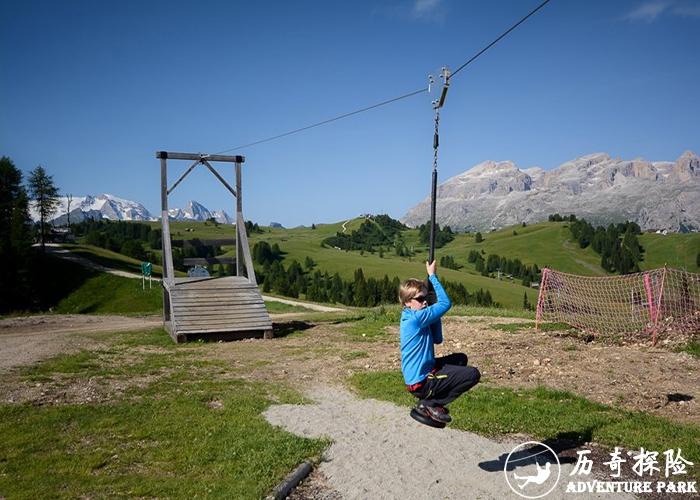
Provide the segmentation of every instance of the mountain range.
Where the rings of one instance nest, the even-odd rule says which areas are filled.
[[[666,161],[650,162],[640,158],[625,160],[610,157],[607,153],[596,153],[569,161],[549,171],[536,167],[521,170],[511,161],[486,161],[438,185],[436,200],[436,221],[442,227],[448,226],[455,231],[487,231],[524,223],[531,224],[548,220],[550,215],[574,215],[596,226],[628,221],[636,222],[643,230],[664,230],[672,232],[700,232],[700,157],[687,150],[674,162]],[[417,227],[430,220],[430,198],[426,198],[408,211],[402,222],[411,227]]]
[[[628,221],[636,222],[643,229],[676,232],[700,232],[700,158],[689,150],[673,162],[667,161],[650,162],[641,158],[626,160],[611,157],[605,153],[596,153],[569,161],[549,171],[534,167],[521,170],[511,161],[485,161],[440,184],[437,189],[436,218],[441,227],[450,226],[453,231],[487,231],[520,224],[531,224],[548,220],[550,215],[575,215],[586,220],[595,226]],[[61,225],[92,219],[143,221],[161,220],[139,203],[107,194],[70,199],[70,217],[68,197],[61,197],[54,224]],[[236,221],[221,209],[213,212],[192,199],[183,209],[173,208],[169,210],[169,219],[180,221],[205,221],[213,218],[221,224],[232,224]],[[401,221],[410,227],[420,226],[430,220],[430,197],[411,208]],[[33,220],[38,220],[37,213],[31,213]]]
[[[51,222],[55,225],[65,225],[69,222],[74,223],[80,222],[90,219],[100,219],[134,221],[160,221],[160,215],[157,217],[153,215],[140,203],[124,199],[108,194],[101,194],[97,196],[88,195],[84,197],[60,197],[56,217]],[[235,219],[229,216],[223,209],[213,212],[192,199],[184,208],[173,208],[168,210],[170,220],[181,221],[206,221],[212,218],[223,224],[235,224]],[[34,210],[31,214],[33,220],[38,220],[38,214]]]

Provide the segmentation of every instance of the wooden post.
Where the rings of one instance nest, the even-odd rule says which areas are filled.
[[[161,219],[163,231],[162,236],[162,267],[164,288],[163,299],[164,326],[170,324],[172,320],[171,300],[169,290],[170,286],[174,284],[174,270],[172,261],[171,242],[169,227],[167,193],[167,153],[163,151],[156,154],[160,158],[161,174]]]
[[[246,240],[245,222],[242,216],[242,188],[241,190],[242,178],[241,165],[238,161],[235,163],[236,193],[236,225],[237,229],[236,248],[236,256],[237,276],[244,276],[243,255],[242,243]],[[244,224],[241,226],[241,221]]]
[[[660,288],[656,305],[656,312],[654,317],[654,321],[652,343],[652,347],[656,346],[658,326],[658,321],[659,315],[661,311],[662,301],[665,280],[667,269],[667,264],[665,264],[663,270]]]
[[[156,154],[160,158],[161,170],[161,217],[163,232],[162,239],[163,261],[163,279],[171,284],[174,282],[174,268],[172,256],[171,238],[169,226],[168,201],[167,170],[167,164],[168,152],[162,151]]]

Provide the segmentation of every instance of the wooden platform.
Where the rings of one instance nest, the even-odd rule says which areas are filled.
[[[164,327],[175,341],[179,343],[197,339],[218,340],[237,340],[247,338],[272,338],[272,323],[258,287],[244,277],[232,277],[176,278],[171,282],[164,281]]]

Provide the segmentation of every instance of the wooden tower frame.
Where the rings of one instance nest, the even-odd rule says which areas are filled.
[[[160,159],[161,171],[161,208],[163,261],[164,315],[164,327],[176,342],[184,342],[191,338],[200,338],[230,340],[255,337],[272,338],[272,324],[257,284],[242,211],[241,165],[246,159],[242,156],[198,154],[158,151],[155,156]],[[218,277],[198,277],[176,278],[172,250],[173,245],[188,245],[192,242],[171,240],[167,197],[197,165],[204,164],[236,199],[236,239],[230,240],[196,241],[202,245],[236,245],[236,276]],[[169,160],[189,160],[194,162],[190,168],[168,189],[167,162]],[[226,162],[235,164],[235,189],[213,168],[210,162]],[[186,259],[185,264],[223,263],[224,259]]]

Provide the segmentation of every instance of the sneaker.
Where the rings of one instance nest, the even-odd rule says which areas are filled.
[[[446,409],[442,407],[438,406],[428,406],[422,403],[416,406],[416,410],[423,415],[428,417],[436,421],[443,423],[448,423],[452,421],[451,417],[447,413]]]

